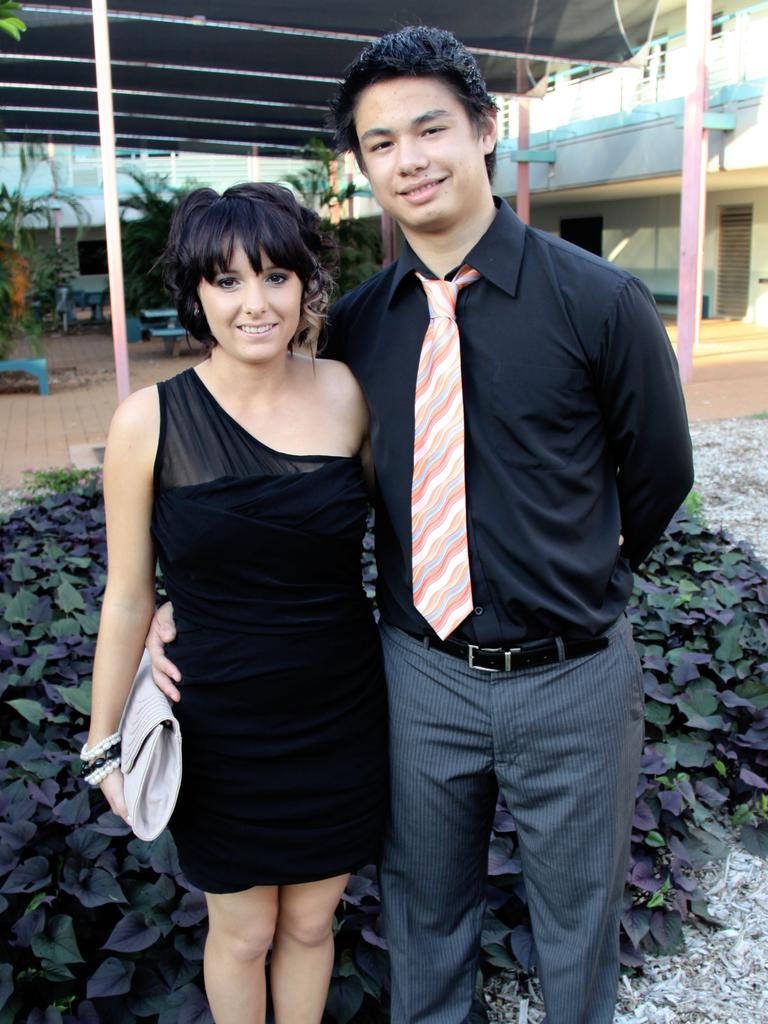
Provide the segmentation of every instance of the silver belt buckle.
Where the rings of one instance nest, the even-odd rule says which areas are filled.
[[[478,665],[474,661],[474,652],[481,650],[488,653],[504,653],[504,666],[503,671],[508,672],[512,670],[511,661],[512,654],[520,653],[521,649],[520,647],[510,649],[496,648],[480,648],[478,645],[468,644],[468,665],[476,670],[490,672],[502,671],[502,669]]]

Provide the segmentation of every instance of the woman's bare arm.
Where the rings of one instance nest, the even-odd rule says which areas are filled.
[[[159,408],[156,388],[147,388],[129,397],[116,411],[110,428],[104,463],[104,489],[107,531],[108,568],[107,583],[102,605],[93,676],[92,711],[88,743],[91,747],[117,730],[125,702],[140,659],[148,626],[154,610],[155,555],[150,533],[153,493],[153,468],[159,431]],[[115,811],[123,814],[122,786],[116,787],[117,773],[113,772],[102,785]]]

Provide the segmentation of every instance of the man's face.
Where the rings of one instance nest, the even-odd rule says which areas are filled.
[[[440,78],[419,76],[390,79],[367,87],[360,95],[355,112],[355,125],[360,145],[364,172],[380,205],[398,221],[408,237],[452,232],[455,227],[486,216],[491,192],[484,159],[496,143],[496,122],[491,117],[480,131],[471,123],[462,103]]]

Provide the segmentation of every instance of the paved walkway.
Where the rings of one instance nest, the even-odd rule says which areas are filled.
[[[82,468],[97,464],[117,401],[112,343],[111,338],[102,334],[82,334],[49,338],[47,349],[50,395],[43,398],[34,387],[23,393],[2,393],[4,375],[0,375],[0,488],[18,487],[25,470],[76,465]],[[200,356],[191,354],[182,346],[182,354],[172,358],[163,356],[163,340],[159,339],[129,345],[131,387],[135,390],[171,376],[199,361]]]
[[[117,400],[111,340],[105,335],[83,334],[49,338],[47,349],[51,394],[42,398],[35,389],[17,393],[2,393],[4,375],[0,375],[0,488],[12,488],[20,485],[24,470],[75,465],[83,467],[97,463]],[[719,419],[768,412],[768,329],[740,323],[709,321],[704,324],[692,383],[685,388],[690,419]],[[201,359],[199,354],[190,354],[183,345],[181,354],[174,358],[164,357],[161,339],[129,345],[131,384],[134,390],[172,376]],[[670,336],[675,340],[675,328],[670,325]]]
[[[700,345],[694,359],[694,378],[685,388],[686,401],[690,420],[726,419],[768,412],[768,328],[737,322],[709,320],[702,324]],[[676,325],[668,325],[669,333],[674,345],[677,335]]]

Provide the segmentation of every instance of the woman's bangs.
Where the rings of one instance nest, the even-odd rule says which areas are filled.
[[[200,250],[195,255],[199,277],[212,282],[218,274],[229,271],[235,245],[241,240],[242,225],[235,226],[232,222],[238,220],[237,213],[219,200],[205,211],[195,231],[195,237],[201,240]],[[245,210],[236,212],[247,215]]]
[[[271,205],[265,206],[255,212],[253,233],[248,239],[240,238],[241,242],[254,268],[259,272],[262,252],[266,255],[273,266],[296,273],[303,281],[307,278],[311,263],[294,218]],[[259,266],[255,263],[258,258]]]
[[[262,253],[266,254],[274,266],[293,271],[305,280],[311,271],[312,262],[293,219],[272,206],[238,198],[230,197],[223,202],[219,201],[206,210],[196,235],[205,240],[198,261],[200,276],[211,283],[218,274],[229,270],[234,249],[237,244],[241,245],[253,269],[258,273],[262,272]]]

